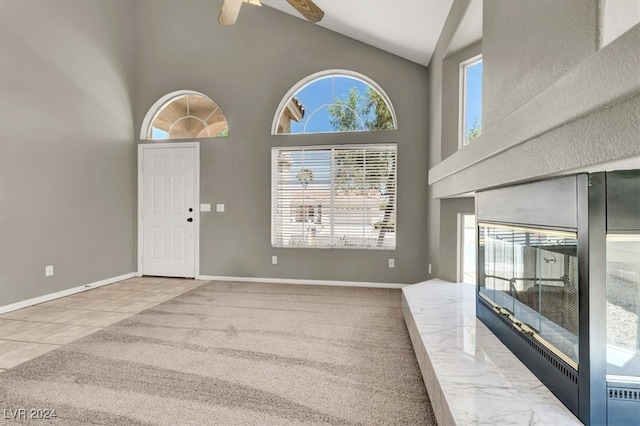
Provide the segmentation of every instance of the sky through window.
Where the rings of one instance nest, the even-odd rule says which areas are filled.
[[[481,133],[482,113],[482,72],[483,64],[481,60],[464,67],[464,76],[465,80],[464,87],[464,112],[463,145],[467,144]]]
[[[396,128],[389,107],[380,93],[369,84],[357,78],[345,75],[328,75],[315,80],[303,87],[295,93],[289,102],[289,107],[296,109],[293,100],[299,101],[303,110],[302,117],[295,118],[288,110],[286,105],[280,115],[278,133],[289,133],[293,134],[308,133],[318,133],[342,131],[359,131],[380,130],[386,128]],[[386,118],[386,121],[377,118]]]

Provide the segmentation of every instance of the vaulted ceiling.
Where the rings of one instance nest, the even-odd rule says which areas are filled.
[[[313,0],[326,14],[318,25],[420,64],[428,65],[454,0]],[[262,0],[263,4],[303,19],[285,0]]]

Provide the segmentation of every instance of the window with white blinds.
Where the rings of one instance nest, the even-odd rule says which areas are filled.
[[[272,223],[271,238],[273,247],[359,248],[374,249],[396,249],[396,144],[376,144],[372,145],[356,145],[293,147],[272,148]]]

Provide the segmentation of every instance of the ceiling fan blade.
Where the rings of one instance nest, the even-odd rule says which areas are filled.
[[[225,0],[221,8],[218,18],[218,23],[225,25],[232,25],[236,22],[243,0]]]
[[[262,6],[260,0],[225,0],[222,6],[218,19],[218,23],[225,25],[232,25],[236,22],[242,2],[245,2],[254,5],[258,6]]]
[[[324,12],[311,0],[287,0],[288,3],[293,7],[308,20],[314,23],[318,22],[324,17]]]

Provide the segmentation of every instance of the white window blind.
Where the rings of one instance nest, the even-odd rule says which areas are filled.
[[[373,145],[357,145],[272,148],[272,247],[292,247],[396,249],[396,144],[377,144]]]

